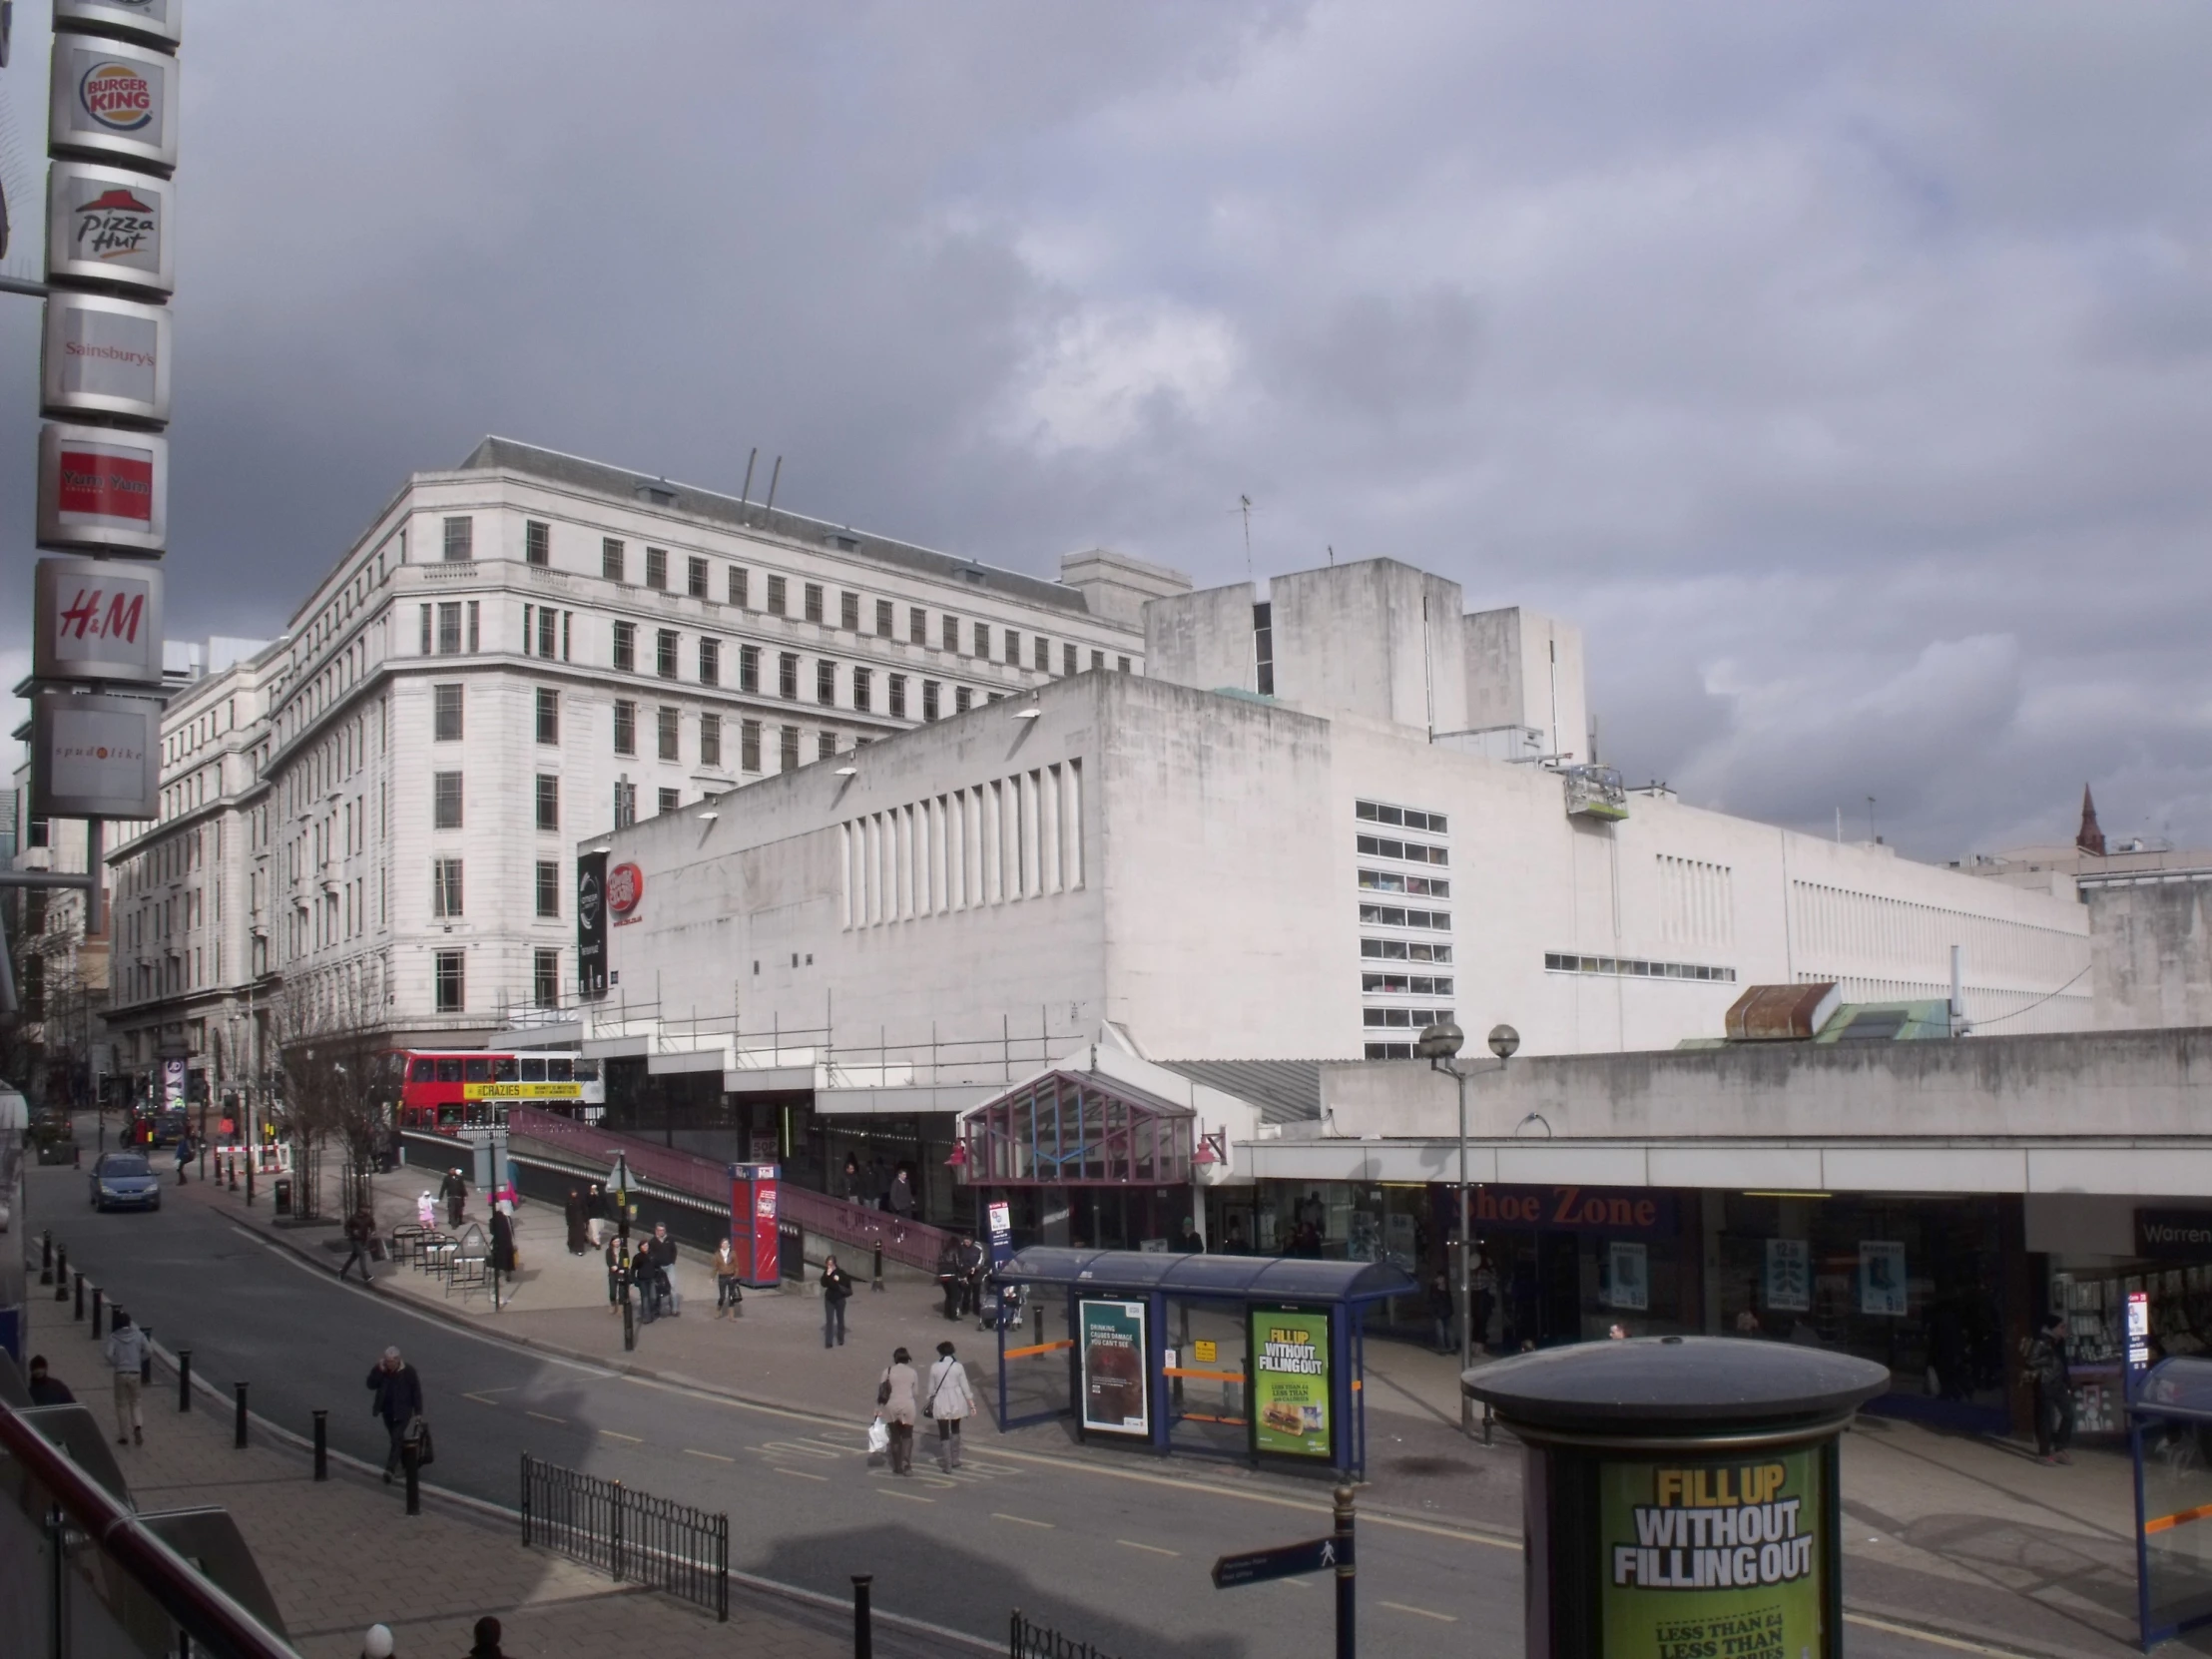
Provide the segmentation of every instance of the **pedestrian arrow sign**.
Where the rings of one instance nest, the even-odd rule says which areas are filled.
[[[1352,1539],[1331,1536],[1265,1550],[1219,1557],[1212,1570],[1212,1580],[1217,1589],[1333,1570],[1342,1565],[1352,1565]]]

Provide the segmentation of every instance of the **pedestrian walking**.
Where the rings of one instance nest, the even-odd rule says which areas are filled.
[[[2054,1313],[2046,1317],[2028,1343],[2025,1357],[2034,1391],[2034,1423],[2038,1461],[2047,1464],[2070,1464],[2069,1448],[2075,1425],[2075,1403],[2066,1349],[2064,1316]]]
[[[402,1357],[397,1347],[387,1347],[377,1365],[369,1372],[365,1385],[372,1391],[372,1414],[382,1419],[388,1434],[388,1455],[383,1471],[384,1482],[389,1484],[402,1463],[402,1447],[422,1415],[423,1395],[419,1375]]]
[[[416,1208],[417,1223],[425,1232],[436,1231],[436,1207],[433,1193],[425,1189],[418,1197]]]
[[[342,1281],[354,1264],[359,1263],[363,1284],[373,1283],[368,1253],[369,1244],[375,1233],[373,1217],[365,1205],[354,1211],[344,1225],[344,1235],[349,1245],[349,1253],[337,1275]]]
[[[593,1249],[599,1249],[604,1242],[609,1220],[609,1201],[601,1185],[592,1183],[583,1202],[587,1236]]]
[[[633,1274],[646,1300],[645,1318],[649,1322],[666,1312],[677,1312],[673,1276],[677,1255],[677,1245],[669,1235],[665,1224],[656,1224],[653,1234],[640,1248],[633,1260]]]
[[[623,1289],[627,1276],[627,1264],[622,1257],[620,1236],[609,1236],[605,1243],[603,1255],[606,1271],[608,1300],[610,1315],[617,1314],[623,1301]]]
[[[1447,1273],[1440,1269],[1431,1276],[1426,1293],[1428,1310],[1433,1328],[1436,1352],[1441,1355],[1455,1352],[1455,1309]]]
[[[939,1467],[947,1472],[960,1466],[960,1429],[962,1420],[979,1408],[964,1367],[956,1356],[954,1344],[946,1340],[937,1346],[938,1358],[929,1375],[923,1410],[937,1425]]]
[[[920,1380],[912,1365],[909,1351],[899,1346],[879,1382],[877,1397],[878,1410],[889,1430],[889,1468],[894,1475],[911,1475],[913,1442]]]
[[[503,1634],[501,1623],[497,1618],[487,1615],[476,1620],[472,1633],[473,1645],[464,1659],[505,1659],[501,1645]]]
[[[846,1304],[851,1294],[851,1282],[832,1255],[826,1256],[820,1282],[825,1314],[825,1347],[841,1346],[845,1343]]]
[[[856,1157],[849,1153],[845,1159],[838,1179],[836,1195],[839,1199],[848,1202],[859,1202],[862,1179]]]
[[[741,1312],[743,1299],[739,1278],[739,1265],[734,1241],[726,1235],[718,1245],[714,1267],[717,1289],[717,1320]]]
[[[980,1317],[983,1284],[988,1264],[986,1253],[972,1235],[962,1234],[956,1247],[959,1289],[959,1313],[965,1317]]]
[[[956,1240],[947,1239],[936,1264],[935,1277],[941,1288],[943,1297],[942,1316],[949,1321],[958,1319],[960,1314],[960,1266]]]
[[[901,1163],[893,1176],[885,1202],[885,1208],[893,1215],[902,1220],[911,1220],[916,1213],[916,1203],[907,1167]]]
[[[495,1271],[511,1277],[517,1269],[518,1259],[514,1241],[514,1230],[511,1201],[503,1200],[495,1207],[491,1222],[491,1265]]]
[[[468,1187],[460,1169],[456,1167],[451,1169],[438,1190],[438,1196],[446,1203],[449,1228],[457,1229],[462,1221]]]
[[[145,1336],[126,1312],[114,1311],[110,1334],[106,1341],[106,1357],[113,1374],[114,1401],[118,1430],[117,1444],[143,1444],[143,1420],[140,1397],[147,1353]]]
[[[34,1356],[29,1363],[27,1386],[31,1404],[37,1406],[76,1403],[75,1394],[65,1383],[49,1375],[48,1363],[44,1356]]]
[[[564,1204],[567,1249],[571,1255],[584,1255],[589,1248],[585,1202],[581,1191],[572,1188]]]
[[[178,1177],[180,1186],[189,1183],[188,1167],[195,1154],[195,1149],[190,1130],[186,1129],[180,1132],[175,1151]]]

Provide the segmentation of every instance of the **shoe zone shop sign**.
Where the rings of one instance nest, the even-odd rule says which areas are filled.
[[[49,100],[45,318],[42,335],[35,533],[39,547],[72,556],[40,559],[35,574],[31,811],[39,817],[142,820],[158,815],[163,592],[160,560],[168,545],[174,218],[182,0],[55,0]]]

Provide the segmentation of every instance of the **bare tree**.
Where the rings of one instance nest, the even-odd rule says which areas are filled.
[[[388,1105],[382,1079],[387,1043],[373,962],[362,962],[317,975],[285,981],[271,1012],[272,1038],[281,1085],[281,1125],[294,1150],[294,1200],[305,1217],[318,1214],[321,1157],[333,1143],[342,1156],[340,1202],[346,1214],[369,1204],[369,1181],[388,1133]]]

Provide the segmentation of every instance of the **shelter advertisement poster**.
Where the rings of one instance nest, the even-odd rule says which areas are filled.
[[[1330,1316],[1325,1312],[1290,1309],[1253,1309],[1250,1315],[1252,1417],[1255,1450],[1262,1452],[1324,1458],[1332,1456]]]
[[[1601,1616],[1605,1659],[1822,1659],[1825,1555],[1816,1530],[1825,1523],[1819,1450],[1807,1449],[1725,1461],[1678,1463],[1607,1461],[1599,1466]]]
[[[1111,1301],[1080,1299],[1077,1314],[1082,1374],[1082,1425],[1087,1430],[1149,1437],[1149,1391],[1146,1384],[1147,1307],[1143,1301]]]
[[[1812,1271],[1809,1241],[1798,1239],[1769,1239],[1765,1244],[1764,1302],[1769,1309],[1777,1312],[1805,1313],[1811,1310]]]
[[[1905,1247],[1901,1241],[1863,1241],[1859,1243],[1860,1266],[1860,1311],[1863,1315],[1879,1317],[1905,1317],[1908,1311],[1908,1286]]]

